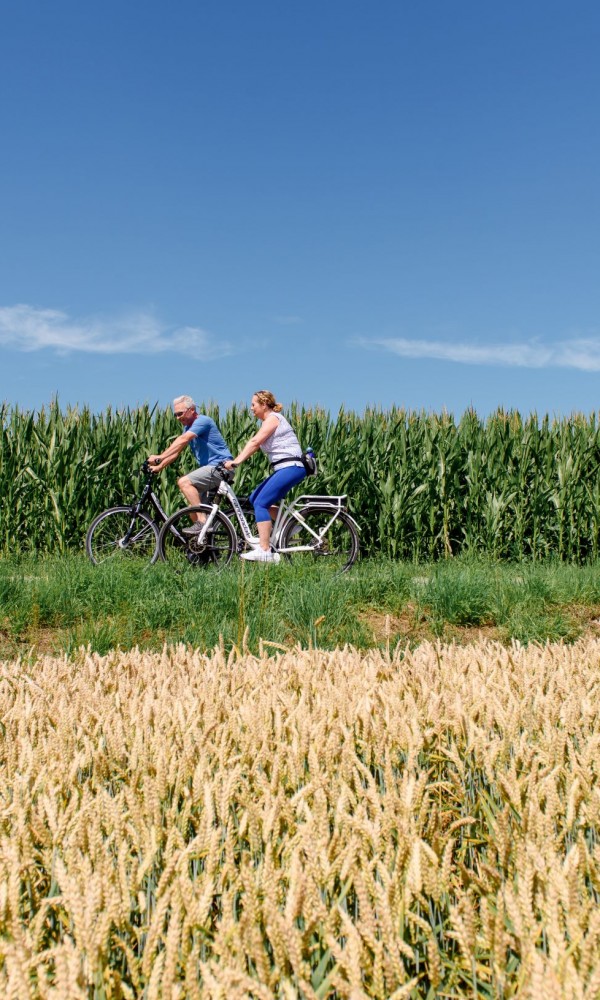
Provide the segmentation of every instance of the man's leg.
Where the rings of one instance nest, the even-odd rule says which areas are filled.
[[[204,495],[208,490],[217,488],[222,477],[215,470],[215,466],[203,466],[179,478],[177,483],[180,490],[190,506],[198,505],[204,501]],[[195,512],[189,515],[192,521],[204,524],[207,515],[202,512]]]
[[[183,476],[178,479],[177,484],[180,490],[187,502],[189,506],[196,506],[202,502],[201,495],[197,489],[192,484],[187,476]],[[190,519],[194,522],[203,523],[206,519],[206,515],[201,512],[195,512],[190,514]]]

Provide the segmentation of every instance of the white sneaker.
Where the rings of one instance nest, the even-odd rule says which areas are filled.
[[[270,551],[271,550],[266,551],[259,547],[255,547],[250,551],[241,554],[241,558],[248,561],[268,562],[279,563],[280,561],[280,554]]]

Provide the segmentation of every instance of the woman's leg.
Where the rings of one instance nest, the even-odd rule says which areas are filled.
[[[273,520],[271,512],[272,504],[270,498],[273,492],[273,486],[272,481],[278,473],[274,473],[256,487],[249,497],[254,507],[260,546],[264,551],[269,551]]]
[[[257,521],[257,529],[261,548],[267,552],[270,548],[270,539],[272,531],[272,526],[273,522],[270,518],[269,521]]]
[[[305,477],[305,472],[303,468],[293,466],[275,472],[252,492],[250,499],[254,506],[257,525],[261,548],[265,551],[269,551],[273,521],[272,511],[277,512],[277,503],[286,496],[289,491]]]

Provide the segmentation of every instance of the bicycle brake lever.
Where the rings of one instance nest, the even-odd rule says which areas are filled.
[[[220,462],[215,468],[220,473],[222,477],[227,483],[232,484],[235,479],[235,470],[225,468],[224,462]]]

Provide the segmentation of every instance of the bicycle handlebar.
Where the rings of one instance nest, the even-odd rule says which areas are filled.
[[[151,467],[149,461],[145,460],[141,467],[141,472],[147,475],[151,475]],[[159,464],[160,460],[156,460],[155,465]]]
[[[232,484],[235,478],[235,469],[226,469],[224,462],[220,462],[215,468],[222,476],[222,477],[227,483]]]

